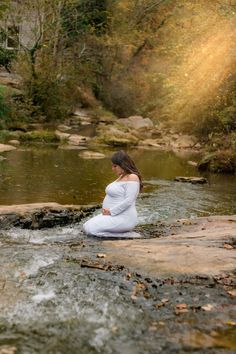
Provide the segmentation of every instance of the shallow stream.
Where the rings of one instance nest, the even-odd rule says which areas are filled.
[[[115,178],[111,170],[110,157],[114,151],[108,150],[101,151],[106,154],[106,158],[98,160],[86,160],[80,157],[80,150],[65,150],[54,147],[44,147],[39,145],[32,147],[26,147],[5,154],[6,160],[0,161],[0,204],[4,205],[54,201],[63,204],[83,204],[100,203],[103,199],[105,186]],[[175,176],[200,176],[195,167],[188,164],[189,160],[198,161],[199,155],[190,155],[178,156],[171,152],[133,149],[129,152],[135,160],[143,176],[145,184],[144,192],[138,200],[138,208],[141,222],[148,222],[162,219],[214,214],[232,214],[236,212],[236,175],[207,175],[208,184],[202,185],[193,185],[174,182]]]

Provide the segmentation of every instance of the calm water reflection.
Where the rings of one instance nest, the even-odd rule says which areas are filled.
[[[115,178],[111,170],[110,157],[113,151],[105,150],[106,158],[101,160],[85,160],[79,157],[79,150],[64,150],[53,147],[36,146],[29,148],[21,149],[4,154],[7,159],[0,162],[0,204],[15,204],[54,201],[63,204],[85,204],[101,202],[104,195],[104,187]],[[170,152],[151,151],[134,149],[129,152],[135,160],[147,185],[144,192],[138,203],[142,218],[151,221],[161,218],[187,216],[212,213],[229,214],[236,213],[236,176],[217,176],[213,175],[207,176],[210,184],[202,186],[195,186],[173,182],[174,177],[178,175],[186,176],[199,175],[195,168],[186,162],[190,159],[197,159],[197,157],[191,156],[181,158]]]

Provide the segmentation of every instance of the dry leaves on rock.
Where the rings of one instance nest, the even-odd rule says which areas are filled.
[[[184,303],[182,304],[177,304],[175,307],[175,314],[177,315],[188,312],[188,305]]]

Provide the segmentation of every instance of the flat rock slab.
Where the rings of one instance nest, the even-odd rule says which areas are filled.
[[[235,269],[236,261],[236,253],[234,248],[236,243],[236,215],[232,216],[226,216],[201,218],[197,218],[188,222],[185,220],[179,220],[180,226],[179,234],[155,239],[128,240],[116,241],[103,241],[105,253],[107,254],[107,261],[114,263],[121,264],[131,269],[145,273],[151,276],[176,276],[186,274],[194,274],[215,275],[225,271],[231,271]]]

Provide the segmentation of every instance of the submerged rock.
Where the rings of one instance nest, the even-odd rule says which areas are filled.
[[[98,152],[90,151],[84,151],[80,153],[79,156],[85,159],[102,159],[106,157],[104,154]]]
[[[203,177],[186,177],[178,176],[177,178],[176,176],[174,180],[178,182],[190,183],[195,184],[202,184],[207,183],[207,179]]]

